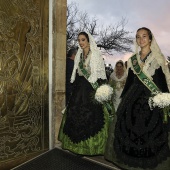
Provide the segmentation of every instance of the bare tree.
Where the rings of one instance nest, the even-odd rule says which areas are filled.
[[[97,30],[97,20],[94,18],[90,19],[87,13],[85,12],[81,12],[79,11],[76,3],[74,2],[73,2],[67,6],[67,50],[73,47],[76,47],[77,45],[77,37],[78,33],[84,30],[86,30],[93,35],[97,35],[96,28]]]
[[[126,26],[127,22],[125,18],[122,18],[122,20],[114,26],[112,25],[110,25],[104,29],[105,28],[102,28],[99,35],[98,46],[102,48],[108,53],[112,53],[113,50],[117,52],[131,52],[131,44],[133,43],[133,39],[132,36],[128,35],[131,33],[125,29],[125,24]]]
[[[113,51],[118,52],[131,52],[131,44],[133,43],[133,39],[129,34],[132,32],[125,30],[125,26],[127,23],[126,19],[124,18],[118,23],[115,25],[111,25],[104,27],[98,25],[97,20],[96,18],[90,18],[87,13],[88,12],[81,12],[79,11],[76,3],[72,1],[72,3],[68,5],[67,10],[67,50],[73,47],[77,47],[77,37],[78,33],[84,30],[86,30],[94,36],[99,47],[103,49],[105,53],[112,54]]]

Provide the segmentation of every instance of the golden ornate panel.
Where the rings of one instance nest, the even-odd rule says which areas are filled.
[[[39,154],[48,149],[48,110],[49,112],[48,105],[48,2],[45,0],[0,0],[0,169],[9,169],[9,167],[19,164],[34,156]]]

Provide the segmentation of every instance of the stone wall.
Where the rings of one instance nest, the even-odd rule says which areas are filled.
[[[58,133],[62,117],[61,111],[62,111],[65,106],[65,80],[66,60],[66,18],[67,4],[67,0],[56,0],[53,5],[54,9],[53,10],[53,76],[53,92],[52,96],[53,100],[53,106],[52,110],[53,114],[52,120],[53,118],[53,133],[52,131],[54,137],[53,142],[53,146],[56,146],[58,143],[57,136],[58,138]]]

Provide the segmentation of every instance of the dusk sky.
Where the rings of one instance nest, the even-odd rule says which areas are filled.
[[[115,24],[122,20],[122,18],[126,18],[127,22],[125,29],[133,33],[131,35],[135,37],[136,30],[141,27],[147,27],[151,30],[155,37],[165,57],[170,56],[170,0],[141,0],[143,1],[135,0],[75,0],[67,0],[68,5],[72,2],[76,2],[78,6],[80,11],[85,12],[87,12],[90,18],[92,17],[96,17],[98,19],[97,23],[104,25]],[[121,54],[106,58],[107,62],[108,63],[112,64],[114,66],[115,62],[120,59],[124,60],[123,61],[127,60],[130,56],[131,55],[127,53],[125,54]]]

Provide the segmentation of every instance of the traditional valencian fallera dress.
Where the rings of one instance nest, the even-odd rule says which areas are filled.
[[[121,100],[120,96],[121,96],[126,80],[127,76],[126,71],[125,69],[124,72],[122,76],[120,77],[119,78],[116,74],[116,66],[115,68],[111,75],[110,76],[109,83],[114,89],[115,95],[114,93],[113,100],[114,108],[116,111]]]
[[[95,91],[90,82],[84,77],[81,68],[80,70],[80,65],[90,73],[92,71],[90,65],[91,58],[93,57],[92,54],[93,51],[91,47],[91,50],[88,56],[84,62],[82,54],[77,53],[76,57],[80,56],[80,60],[78,63],[78,67],[76,70],[76,74],[74,83],[73,87],[73,91],[68,104],[66,110],[64,114],[59,133],[59,139],[62,143],[62,148],[70,151],[77,154],[86,155],[103,155],[108,135],[108,131],[109,115],[103,108],[102,104],[95,102],[93,97],[95,93]],[[106,78],[104,63],[99,63],[103,65],[103,75],[100,76]],[[98,79],[97,81],[99,85],[105,80]],[[103,62],[103,58],[99,61]],[[94,56],[97,57],[102,57],[100,56]]]
[[[136,73],[132,65],[132,57],[128,61],[129,70],[128,75],[126,82],[125,87],[122,94],[122,100],[118,108],[114,121],[110,127],[108,140],[107,147],[105,153],[105,158],[120,167],[124,169],[133,170],[141,170],[145,169],[150,170],[170,170],[170,120],[166,123],[163,122],[164,118],[163,110],[157,107],[150,109],[148,102],[151,96],[151,92],[146,86],[139,78]],[[157,58],[155,58],[154,53],[151,52],[147,57],[145,61],[145,65],[143,66],[143,70],[146,74],[156,85],[162,92],[169,92],[168,86],[170,85],[170,77],[169,79],[170,73],[165,75],[168,69],[165,66],[162,61]],[[139,65],[143,64],[140,60],[139,54],[136,54]]]
[[[73,92],[70,100],[65,114],[63,120],[59,136],[59,138],[62,142],[62,148],[67,149],[71,151],[79,154],[88,155],[92,155],[103,154],[107,137],[108,119],[108,115],[103,112],[102,105],[100,104],[94,103],[92,98],[92,94],[94,94],[94,90],[90,83],[81,75],[81,71],[79,70],[80,75],[76,75],[76,79],[74,83]]]

